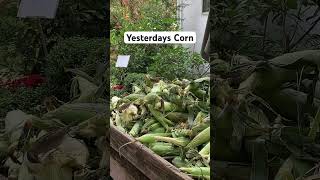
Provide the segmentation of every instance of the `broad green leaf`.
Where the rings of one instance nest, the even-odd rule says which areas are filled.
[[[270,60],[269,62],[277,66],[284,67],[288,67],[292,66],[295,68],[301,67],[301,65],[309,65],[313,64],[319,66],[320,66],[320,50],[307,50],[303,51],[299,51],[291,53],[288,53]]]
[[[294,180],[294,177],[292,173],[293,169],[293,158],[291,155],[282,165],[279,170],[275,177],[275,180]]]

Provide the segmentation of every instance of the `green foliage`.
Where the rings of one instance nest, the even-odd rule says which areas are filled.
[[[111,26],[113,27],[111,31],[111,44],[116,54],[126,54],[130,55],[130,59],[128,67],[124,69],[114,67],[115,59],[111,59],[111,72],[112,76],[111,81],[114,84],[123,84],[131,90],[132,83],[140,83],[140,79],[143,79],[144,74],[151,73],[156,76],[160,76],[168,79],[181,78],[189,78],[192,74],[191,70],[196,66],[204,62],[199,55],[191,53],[181,46],[176,47],[173,45],[156,45],[152,44],[142,45],[136,45],[125,44],[123,41],[123,36],[126,31],[172,31],[177,30],[176,10],[175,1],[166,1],[153,0],[149,1],[133,1],[137,4],[128,4],[129,8],[119,2],[121,1],[111,1],[111,12],[113,15],[111,19]]]
[[[71,75],[65,72],[65,68],[76,68],[81,70],[87,73],[88,75],[93,76],[95,72],[97,63],[106,61],[106,39],[90,39],[78,37],[72,37],[58,42],[56,46],[52,49],[49,55],[47,60],[48,60],[46,68],[46,75],[51,88],[58,97],[65,99],[68,95]]]
[[[63,100],[67,100],[69,96],[69,81],[72,76],[64,72],[64,67],[79,68],[91,75],[95,72],[97,62],[105,61],[106,57],[106,39],[103,39],[107,34],[107,8],[104,1],[88,0],[70,0],[60,1],[57,13],[56,18],[51,20],[43,19],[40,20],[32,18],[17,18],[17,4],[20,1],[10,0],[0,1],[0,68],[6,68],[19,74],[29,74],[30,72],[39,73],[45,72],[48,77],[50,84],[46,93],[51,95],[55,95]],[[30,107],[38,103],[42,96],[39,95],[38,88],[34,89],[23,89],[12,92],[1,89],[0,100],[0,116],[13,109],[18,108],[29,111],[28,107]],[[41,31],[39,26],[40,24],[46,37],[46,46],[49,52],[48,63],[44,56],[43,45],[41,39]],[[71,37],[81,36],[76,39]]]
[[[178,47],[173,47],[161,48],[159,52],[154,56],[152,58],[154,62],[150,66],[149,70],[152,74],[156,76],[160,76],[170,80],[177,78],[194,78],[194,73],[193,75],[192,69],[193,69],[197,66],[204,63],[204,61],[199,54],[195,53],[191,53],[186,49],[180,46],[176,46]]]
[[[129,31],[127,30],[134,31],[155,31],[174,30],[177,28],[176,21],[176,16],[175,12],[176,12],[175,6],[158,0],[152,0],[150,1],[144,1],[140,4],[135,4],[128,8],[131,9],[131,15],[128,11],[127,8],[120,4],[120,1],[112,2],[111,5],[111,14],[112,12],[111,25],[112,29],[117,29],[119,37],[123,37],[124,32]],[[119,24],[122,28],[116,28]],[[135,14],[132,14],[133,12],[134,10]]]
[[[56,17],[53,21],[46,23],[50,30],[64,37],[76,36],[79,35],[89,37],[105,37],[107,29],[106,30],[107,20],[107,8],[104,1],[96,0],[66,0],[59,3],[59,10]]]
[[[20,37],[18,36],[17,36],[26,26],[24,23],[18,20],[14,17],[10,17],[4,16],[5,17],[0,17],[0,45],[7,45],[8,42],[16,42],[18,41]]]
[[[37,87],[33,88],[26,88],[22,87],[17,89],[14,91],[8,91],[10,90],[0,88],[0,117],[4,117],[5,116],[7,112],[18,109],[28,113],[36,114],[38,112],[35,108],[36,106],[41,105],[42,102],[44,98],[48,96],[49,92],[47,85]]]
[[[51,20],[41,20],[39,21],[35,19],[20,19],[16,18],[17,12],[17,1],[7,0],[1,3],[0,12],[0,46],[4,45],[6,48],[0,48],[3,54],[1,54],[1,61],[9,61],[11,63],[7,66],[21,66],[13,68],[13,70],[19,69],[20,72],[24,73],[28,73],[37,65],[43,66],[45,64],[44,60],[43,45],[41,39],[41,31],[39,25],[42,25],[43,32],[46,37],[46,45],[49,52],[53,46],[57,43],[59,39],[66,38],[73,36],[98,37],[105,37],[107,29],[105,28],[107,21],[106,22],[107,12],[106,7],[103,1],[81,0],[68,0],[60,2],[58,11],[55,19]],[[7,57],[11,57],[7,60],[3,57]],[[0,64],[4,65],[4,63],[0,61]],[[13,55],[12,51],[16,52]],[[18,56],[15,58],[12,56]]]
[[[136,85],[141,87],[144,83],[145,82],[144,79],[146,74],[140,73],[128,73],[124,79],[124,81],[123,85],[130,91],[133,85]]]
[[[136,18],[131,17],[134,15],[128,13],[125,7],[122,6],[119,1],[112,2],[111,7],[111,12],[113,16],[111,19],[111,43],[112,47],[116,49],[118,54],[130,54],[131,56],[130,63],[128,67],[128,72],[143,73],[147,73],[147,68],[152,62],[152,57],[158,52],[160,48],[166,46],[152,45],[136,45],[124,44],[123,39],[124,33],[128,31],[169,31],[177,29],[176,19],[175,14],[176,10],[166,2],[154,0],[149,1],[145,1],[141,4],[134,5],[134,7],[129,7],[138,14]]]
[[[7,112],[14,109],[15,108],[14,105],[14,97],[11,92],[5,89],[0,89],[0,118],[5,116]]]
[[[1,1],[0,12],[0,17],[7,16],[16,17],[18,9],[17,10],[17,5],[18,1],[14,0],[3,0],[5,1]]]
[[[234,54],[240,54],[252,57],[254,59],[269,59],[285,53],[299,50],[312,49],[320,46],[319,32],[310,31],[319,25],[320,21],[318,11],[319,3],[312,1],[304,1],[300,2],[296,0],[251,1],[245,0],[240,3],[236,1],[223,0],[213,4],[211,8],[211,23],[213,28],[211,34],[213,49],[223,59],[230,60]]]
[[[124,74],[123,72],[123,79],[121,80],[118,79],[120,78],[115,78],[115,76],[112,76],[111,79],[111,86],[117,85],[121,85],[125,86],[125,89],[121,90],[115,90],[111,89],[111,97],[116,96],[120,97],[121,96],[127,93],[131,93],[132,91],[133,85],[135,85],[141,87],[143,86],[145,81],[144,80],[146,74],[142,73],[128,73]]]
[[[11,17],[1,17],[0,20],[0,66],[6,67],[12,71],[19,72],[23,72],[30,71],[35,62],[30,59],[29,62],[25,57],[21,47],[22,47],[29,42],[23,42],[23,40],[21,36],[21,32],[27,27],[23,22],[19,21],[15,18]]]

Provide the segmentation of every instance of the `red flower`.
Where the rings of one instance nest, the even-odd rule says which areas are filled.
[[[10,88],[25,87],[34,87],[39,85],[45,83],[45,78],[38,74],[31,74],[33,75],[29,75],[21,78],[5,81],[7,82],[0,82],[0,84],[6,86]]]
[[[30,75],[25,77],[21,79],[20,79],[22,84],[27,87],[32,87],[37,86],[45,82],[45,79],[41,76],[37,74],[32,74],[34,75]]]
[[[111,88],[114,90],[123,90],[124,88],[124,86],[122,85],[115,85]]]

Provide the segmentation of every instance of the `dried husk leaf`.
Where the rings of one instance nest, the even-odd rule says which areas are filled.
[[[5,132],[8,134],[9,138],[9,142],[10,144],[18,141],[22,133],[24,125],[32,116],[30,115],[28,115],[20,110],[14,110],[16,111],[11,111],[7,113],[7,115],[5,119],[5,125],[6,123]]]

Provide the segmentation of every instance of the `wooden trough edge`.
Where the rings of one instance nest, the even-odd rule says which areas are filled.
[[[146,176],[150,179],[155,180],[171,179],[176,180],[193,180],[191,177],[181,171],[173,165],[161,157],[156,154],[151,150],[139,142],[135,142],[134,143],[135,139],[127,134],[124,133],[119,130],[113,125],[111,125],[110,140],[110,146],[123,157],[126,159]],[[124,146],[123,145],[129,142],[134,142]],[[119,153],[119,149],[121,146],[120,153]]]

